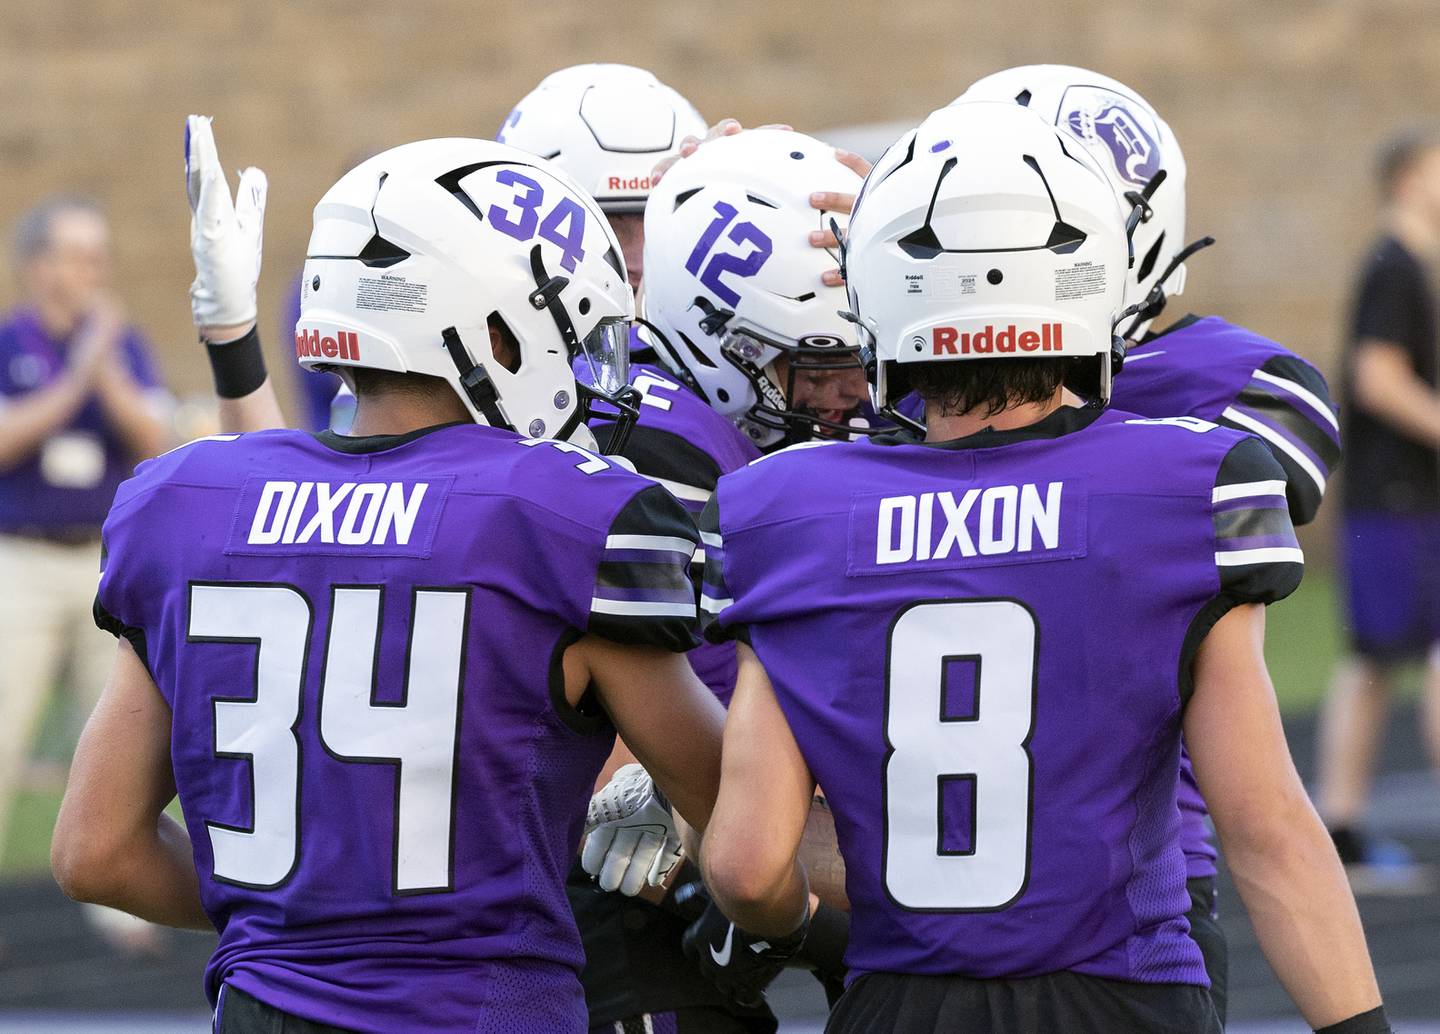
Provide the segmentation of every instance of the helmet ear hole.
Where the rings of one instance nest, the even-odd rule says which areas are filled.
[[[519,372],[522,364],[522,354],[516,337],[498,312],[492,312],[487,320],[491,351],[497,363],[512,374]]]

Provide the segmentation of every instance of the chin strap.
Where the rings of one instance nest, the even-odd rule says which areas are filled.
[[[1122,311],[1115,321],[1115,327],[1130,317],[1134,317],[1127,328],[1117,336],[1128,340],[1134,330],[1142,324],[1157,317],[1167,304],[1168,298],[1164,290],[1164,284],[1192,255],[1216,243],[1214,238],[1208,235],[1190,243],[1173,257],[1144,299]]]
[[[489,426],[514,431],[514,427],[508,422],[499,406],[499,398],[493,382],[482,366],[474,363],[454,326],[442,330],[442,341],[460,376],[460,386],[471,403],[482,415]]]

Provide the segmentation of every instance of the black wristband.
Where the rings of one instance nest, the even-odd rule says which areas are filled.
[[[1391,1029],[1383,1004],[1370,1010],[1348,1018],[1338,1023],[1316,1029],[1316,1034],[1391,1034]]]
[[[842,975],[845,970],[843,958],[848,942],[850,923],[849,913],[821,903],[811,916],[808,934],[798,957],[811,964],[820,973]]]
[[[217,345],[206,342],[206,350],[210,361],[216,393],[221,399],[236,399],[249,395],[261,386],[268,377],[257,327],[252,327],[248,333],[235,341]]]

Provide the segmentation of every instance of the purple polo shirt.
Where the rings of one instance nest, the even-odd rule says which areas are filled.
[[[110,424],[98,398],[92,395],[70,420],[19,465],[0,473],[0,534],[21,534],[34,537],[72,538],[92,530],[98,535],[118,485],[130,475],[136,461]],[[22,308],[10,314],[0,325],[0,407],[53,383],[65,370],[69,339],[55,340],[43,327],[35,311]],[[145,389],[159,388],[160,383],[144,340],[134,328],[126,328],[120,347],[129,373]]]

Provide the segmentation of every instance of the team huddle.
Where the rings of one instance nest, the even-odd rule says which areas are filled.
[[[1341,445],[1325,379],[1287,348],[1216,316],[1173,318],[1188,259],[1211,240],[1186,240],[1186,165],[1171,127],[1131,88],[1081,68],[1030,65],[984,77],[869,163],[783,126],[706,125],[680,95],[638,68],[587,64],[552,74],[514,108],[494,140],[431,139],[376,154],[343,176],[316,205],[294,336],[300,366],[339,374],[356,407],[348,433],[285,430],[255,328],[266,177],[248,168],[231,197],[208,118],[187,123],[194,317],[214,373],[224,431],[144,464],[118,492],[106,526],[95,620],[120,639],[112,680],[84,735],[55,835],[55,871],[68,892],[162,922],[220,932],[205,979],[218,1032],[775,1032],[764,989],[788,966],[815,974],[836,1032],[1221,1031],[1225,1023],[1226,947],[1217,917],[1215,829],[1268,961],[1308,1023],[1331,1034],[1389,1031],[1350,888],[1291,763],[1264,662],[1264,606],[1295,591],[1304,565],[1293,527],[1314,518]],[[163,814],[178,793],[184,824]]]

